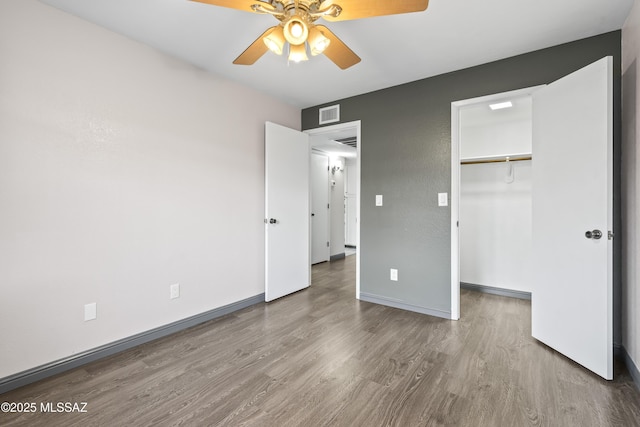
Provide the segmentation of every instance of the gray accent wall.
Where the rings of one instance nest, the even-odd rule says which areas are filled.
[[[451,102],[544,84],[552,82],[605,56],[612,55],[614,59],[614,100],[615,228],[619,228],[620,182],[620,86],[621,32],[617,31],[490,63],[308,108],[302,111],[302,126],[304,130],[318,127],[318,108],[339,103],[342,123],[361,119],[361,245],[359,249],[361,258],[361,292],[432,311],[450,313],[450,207],[437,207],[437,192],[451,192]],[[619,344],[620,262],[616,261],[614,278],[615,288],[615,342]],[[398,268],[398,282],[389,280],[389,268]],[[375,194],[384,195],[384,206],[375,207]],[[619,242],[616,242],[614,258],[619,259]]]

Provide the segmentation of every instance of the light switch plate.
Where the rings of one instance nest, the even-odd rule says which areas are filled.
[[[376,195],[376,199],[375,200],[376,206],[383,206],[383,195]]]
[[[438,193],[438,206],[448,206],[448,193]]]
[[[398,281],[398,271],[399,270],[391,268],[393,269],[390,269],[390,280],[393,281]]]

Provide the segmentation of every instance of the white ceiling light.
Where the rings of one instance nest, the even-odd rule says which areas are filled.
[[[511,101],[507,101],[505,102],[491,104],[488,106],[492,109],[490,110],[496,110],[514,107]]]

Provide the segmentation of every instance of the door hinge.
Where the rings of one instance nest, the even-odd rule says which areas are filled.
[[[329,241],[327,241],[327,247],[331,246],[330,245]]]
[[[330,204],[327,204],[327,209],[331,208],[330,207]]]
[[[614,233],[612,231],[608,231],[608,240],[613,240],[614,236]]]

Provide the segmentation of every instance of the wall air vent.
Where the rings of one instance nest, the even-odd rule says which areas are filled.
[[[319,124],[321,125],[340,121],[340,104],[322,108],[319,109]]]
[[[340,139],[336,139],[335,142],[355,148],[357,148],[357,137],[353,136],[354,137],[348,137]]]

